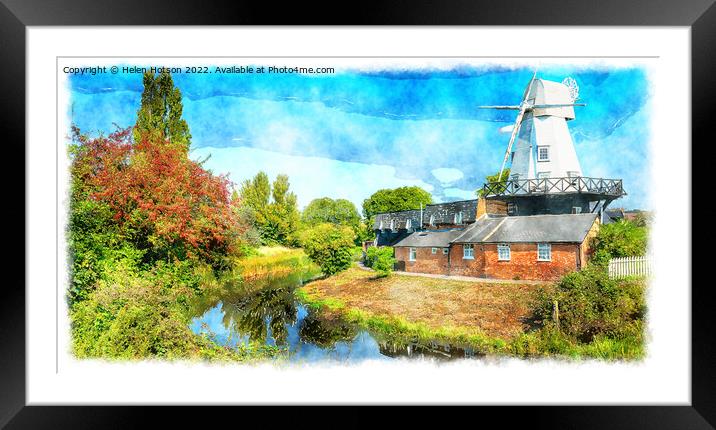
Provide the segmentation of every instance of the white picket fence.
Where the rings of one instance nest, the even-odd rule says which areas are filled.
[[[629,257],[615,258],[610,260],[608,266],[609,278],[621,278],[629,276],[649,276],[651,273],[651,263],[648,256],[637,256],[635,257]]]

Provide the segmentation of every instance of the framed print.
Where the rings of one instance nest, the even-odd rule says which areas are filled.
[[[709,60],[716,11],[708,2],[650,5],[520,4],[518,14],[505,18],[509,5],[442,7],[437,15],[419,3],[409,11],[384,6],[352,23],[384,26],[270,26],[293,17],[289,10],[252,15],[251,23],[223,21],[219,9],[153,3],[144,15],[94,3],[35,5],[7,2],[2,6],[4,116],[13,147],[25,154],[25,272],[4,301],[2,423],[12,427],[129,425],[139,419],[135,408],[102,407],[116,405],[472,405],[479,414],[504,415],[503,405],[519,409],[525,425],[589,428],[712,428],[714,420],[712,341],[706,332],[709,303],[703,287],[692,286],[691,143],[705,134],[713,68]]]

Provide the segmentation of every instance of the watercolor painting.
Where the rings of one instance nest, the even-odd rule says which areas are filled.
[[[351,364],[367,360],[473,360],[496,358],[639,361],[645,357],[648,337],[646,296],[650,271],[648,234],[653,212],[649,189],[651,85],[648,68],[641,63],[513,62],[483,59],[405,60],[388,64],[366,58],[348,65],[294,66],[286,59],[242,59],[234,64],[156,65],[125,61],[112,66],[67,68],[67,154],[71,168],[67,230],[70,280],[66,296],[70,315],[72,355],[79,359],[142,359]]]

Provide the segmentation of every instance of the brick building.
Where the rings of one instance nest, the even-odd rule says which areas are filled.
[[[536,78],[536,72],[530,80],[520,105],[482,106],[486,108],[513,109],[520,112],[517,116],[503,162],[497,176],[501,179],[507,161],[511,159],[509,180],[484,184],[479,199],[431,205],[419,210],[393,212],[376,215],[374,226],[376,237],[371,246],[394,246],[398,270],[427,273],[471,276],[484,278],[550,280],[557,279],[567,272],[582,268],[589,259],[589,240],[597,234],[602,221],[611,222],[619,218],[617,214],[605,211],[611,202],[626,194],[619,179],[595,178],[583,175],[567,123],[575,118],[573,106],[584,106],[575,102],[579,91],[575,80],[570,78],[560,83]]]
[[[521,216],[512,216],[486,213],[468,226],[445,229],[429,229],[408,234],[393,244],[398,270],[413,272],[467,276],[496,279],[554,280],[570,271],[580,269],[586,262],[589,256],[589,240],[597,233],[599,225],[598,213]]]

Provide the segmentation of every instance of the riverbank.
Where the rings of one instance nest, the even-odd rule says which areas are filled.
[[[531,305],[542,291],[550,291],[555,285],[488,283],[482,281],[455,280],[427,277],[417,277],[396,273],[386,278],[377,278],[374,273],[355,267],[332,277],[308,283],[298,291],[299,298],[308,305],[326,314],[339,316],[391,341],[405,344],[442,342],[453,346],[470,348],[478,354],[503,355],[525,357],[548,356],[557,357],[615,359],[639,359],[644,355],[642,338],[617,339],[598,337],[588,344],[570,342],[557,333],[542,329],[532,320]]]
[[[231,346],[216,343],[213,333],[194,333],[190,328],[191,321],[202,308],[210,307],[232,290],[239,297],[260,289],[274,278],[288,276],[295,273],[299,276],[313,276],[318,270],[300,249],[268,249],[260,249],[258,255],[233,259],[228,269],[216,272],[209,265],[190,261],[174,266],[158,263],[154,266],[143,268],[128,260],[104,267],[101,278],[86,299],[70,308],[73,338],[72,351],[77,358],[127,359],[138,360],[152,358],[175,360],[197,360],[247,362],[281,359],[286,353],[279,348],[257,341]]]
[[[374,273],[366,271],[355,266],[333,277],[308,283],[299,292],[302,301],[316,308],[339,313],[345,318],[366,328],[396,339],[431,342],[439,341],[472,348],[479,353],[508,353],[508,345],[530,328],[529,315],[530,303],[536,296],[540,288],[551,288],[548,284],[541,285],[527,284],[495,284],[394,274],[390,277],[376,278]]]

